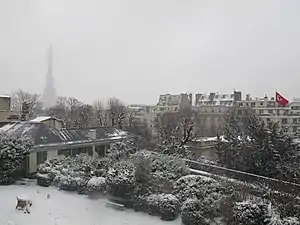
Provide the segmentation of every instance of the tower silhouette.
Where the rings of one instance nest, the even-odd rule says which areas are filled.
[[[46,76],[46,82],[44,91],[43,96],[43,100],[44,108],[49,108],[55,106],[57,98],[56,93],[52,68],[52,46],[50,45],[48,52],[47,58],[48,60],[48,68]]]

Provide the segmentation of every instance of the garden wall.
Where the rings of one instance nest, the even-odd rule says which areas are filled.
[[[225,168],[213,165],[210,165],[190,160],[185,159],[184,161],[186,162],[187,166],[191,168],[192,169],[199,170],[217,175],[242,181],[249,183],[261,185],[264,185],[274,190],[287,193],[293,194],[300,195],[300,185],[298,184],[282,181],[275,179],[261,176],[244,172]]]

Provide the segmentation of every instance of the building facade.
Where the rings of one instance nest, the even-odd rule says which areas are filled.
[[[0,122],[6,122],[14,120],[18,120],[18,115],[17,117],[16,113],[11,110],[11,97],[9,96],[4,95],[0,95]]]
[[[128,112],[132,114],[133,120],[134,120],[140,123],[146,123],[148,127],[149,127],[151,131],[153,136],[156,136],[158,133],[156,125],[160,116],[161,115],[166,112],[177,112],[181,109],[189,108],[192,109],[192,94],[182,93],[177,95],[165,94],[159,95],[158,103],[155,105],[131,105],[127,107]]]
[[[268,95],[262,98],[258,98],[252,99],[248,94],[246,98],[247,99],[236,102],[237,106],[242,107],[249,107],[254,110],[255,115],[261,118],[265,123],[272,122],[277,122],[281,128],[287,128],[288,133],[295,133],[300,132],[300,99],[295,99],[292,101],[285,107],[282,106],[277,103],[274,97],[269,98]]]

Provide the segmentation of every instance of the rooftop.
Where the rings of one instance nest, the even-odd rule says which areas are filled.
[[[14,122],[8,123],[1,127],[0,131],[5,132],[9,134],[32,137],[35,145],[66,144],[64,143],[85,142],[92,141],[91,137],[89,137],[90,130],[95,130],[96,134],[96,141],[105,139],[106,140],[111,140],[109,139],[115,140],[119,138],[123,138],[127,136],[126,132],[118,130],[112,127],[100,127],[92,129],[89,128],[85,129],[54,129],[47,125],[40,122],[27,121],[25,122]]]
[[[36,118],[29,121],[33,122],[43,122],[50,119],[54,119],[59,120],[59,119],[54,117],[48,116],[38,116],[40,117],[36,117]]]

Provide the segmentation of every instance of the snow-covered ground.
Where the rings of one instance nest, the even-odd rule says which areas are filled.
[[[54,188],[45,188],[32,184],[28,186],[15,185],[7,186],[0,186],[0,224],[3,225],[65,225],[106,225],[108,224],[115,225],[177,225],[181,224],[181,219],[171,222],[166,222],[162,221],[157,217],[153,217],[143,213],[138,213],[128,209],[121,211],[107,207],[105,199],[92,200],[86,196],[60,191]],[[21,211],[15,210],[16,202],[16,197],[21,195],[26,196],[32,200],[33,204],[30,210],[31,214],[25,214]]]

